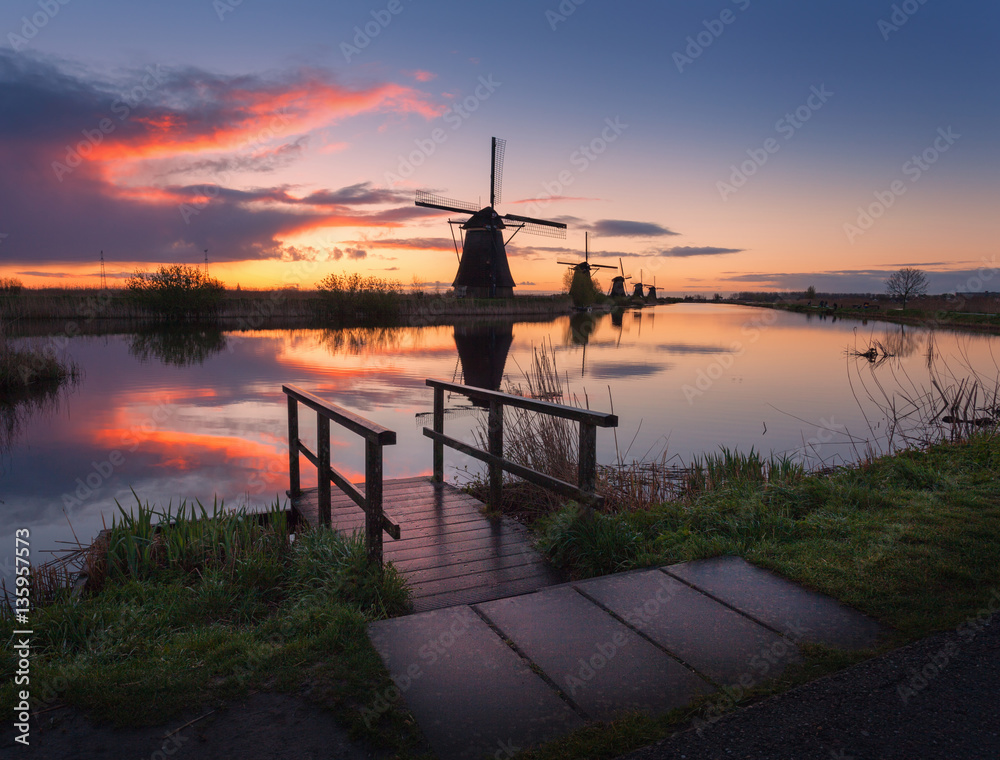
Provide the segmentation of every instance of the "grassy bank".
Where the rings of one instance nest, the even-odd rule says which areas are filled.
[[[370,323],[369,305],[377,306],[378,314],[397,324],[436,324],[458,316],[513,317],[535,315],[559,315],[572,311],[568,296],[519,296],[512,299],[457,299],[452,296],[423,293],[384,293],[367,300],[357,294],[291,289],[249,290],[225,290],[218,306],[210,316],[213,322],[227,329],[247,329],[364,324]],[[103,325],[125,325],[128,329],[159,320],[123,289],[24,289],[15,294],[0,293],[0,320],[12,326],[15,332],[34,322],[51,322],[56,331],[71,333],[100,331]]]
[[[256,690],[305,691],[355,733],[376,745],[404,752],[416,739],[412,726],[403,722],[400,712],[362,708],[382,704],[389,682],[379,658],[366,639],[367,621],[400,612],[408,606],[405,586],[391,566],[381,576],[367,564],[363,542],[326,531],[304,531],[291,539],[282,512],[275,510],[265,524],[256,516],[197,508],[161,511],[145,505],[120,516],[89,552],[90,577],[82,594],[74,598],[58,566],[36,571],[33,580],[31,690],[34,713],[62,703],[75,706],[99,721],[132,726],[159,725],[186,710],[205,709]],[[7,645],[0,655],[0,706],[10,711],[14,704],[15,655]],[[15,626],[8,611],[0,622],[0,638],[9,643]]]
[[[995,295],[981,294],[959,296],[928,296],[912,299],[905,310],[890,300],[869,300],[862,298],[842,298],[836,302],[837,308],[833,308],[834,300],[821,307],[816,300],[785,301],[779,302],[735,301],[740,305],[770,308],[828,318],[868,321],[877,321],[917,326],[933,329],[942,327],[1000,334],[1000,302]]]

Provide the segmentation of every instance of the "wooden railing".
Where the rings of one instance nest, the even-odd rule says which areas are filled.
[[[614,414],[604,413],[443,381],[428,379],[425,383],[434,389],[433,429],[424,428],[422,433],[434,441],[433,462],[434,479],[438,481],[443,479],[444,445],[487,463],[489,467],[490,501],[493,506],[501,504],[503,472],[507,472],[548,489],[593,506],[603,505],[603,497],[596,493],[596,427],[617,427],[618,419]],[[506,405],[579,422],[579,457],[577,486],[556,478],[503,459],[503,410]],[[446,391],[488,403],[487,452],[444,435],[444,395]]]
[[[366,514],[366,538],[369,561],[382,565],[383,553],[382,532],[387,532],[394,539],[400,539],[400,527],[383,514],[383,446],[396,444],[396,433],[324,400],[295,386],[283,384],[282,389],[287,396],[288,416],[290,498],[301,495],[299,461],[299,453],[303,454],[318,469],[318,508],[320,525],[329,526],[331,522],[331,482],[335,484],[355,502]],[[330,464],[330,424],[331,420],[366,439],[365,489],[363,493]],[[299,439],[298,410],[299,403],[317,412],[317,452],[311,452]]]

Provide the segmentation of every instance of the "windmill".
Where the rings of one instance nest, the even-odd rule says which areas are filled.
[[[624,274],[624,270],[621,257],[619,258],[620,266],[620,275],[617,275],[613,278],[611,287],[608,295],[613,298],[626,298],[627,294],[625,288],[625,281],[631,279],[631,275],[627,276]]]
[[[530,233],[556,237],[565,237],[566,224],[511,214],[499,215],[494,206],[501,200],[502,170],[505,147],[505,140],[492,137],[490,201],[489,205],[481,209],[475,204],[450,199],[417,190],[415,205],[470,215],[463,223],[449,220],[449,224],[459,224],[464,233],[463,250],[453,285],[458,295],[472,297],[512,297],[515,284],[508,265],[505,246],[522,229]],[[504,242],[503,231],[508,228],[515,230]]]
[[[570,294],[576,307],[585,307],[591,305],[594,301],[597,294],[591,278],[591,270],[599,268],[607,268],[616,269],[611,265],[589,264],[589,233],[585,233],[585,262],[573,262],[557,261],[557,263],[571,267],[573,271],[573,278],[570,288]]]
[[[640,270],[640,278],[638,282],[634,284],[634,288],[633,292],[632,297],[642,299],[645,297],[644,289],[646,285],[642,281],[642,270]]]
[[[657,299],[655,281],[655,274],[653,284],[648,287],[648,292],[646,297],[647,303],[656,303]]]

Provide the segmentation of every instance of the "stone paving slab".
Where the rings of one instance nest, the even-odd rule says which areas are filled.
[[[437,755],[444,760],[512,756],[515,752],[569,733],[593,719],[605,720],[626,709],[660,713],[683,705],[714,688],[707,678],[719,685],[745,684],[773,676],[799,655],[793,643],[800,638],[842,648],[871,647],[881,629],[871,618],[732,556],[621,574],[556,586],[520,596],[410,615],[370,624],[368,632],[403,697]]]
[[[549,677],[589,719],[609,721],[622,712],[635,711],[657,714],[688,704],[697,696],[715,690],[708,683],[569,586],[562,586],[518,597],[479,604],[475,607],[508,639]]]
[[[873,648],[880,633],[880,626],[871,618],[842,604],[830,597],[811,591],[781,577],[753,565],[738,557],[729,556],[696,561],[671,566],[665,569],[669,574],[718,599],[741,612],[795,640],[799,638],[837,648],[852,650]]]
[[[582,726],[584,721],[467,605],[374,622],[368,632],[407,704],[437,755],[443,760],[490,757],[512,757],[511,747],[523,748],[556,738]]]
[[[579,583],[576,587],[696,670],[721,685],[733,685],[750,677],[776,677],[788,664],[801,661],[795,645],[775,633],[659,570],[655,569],[602,577]]]

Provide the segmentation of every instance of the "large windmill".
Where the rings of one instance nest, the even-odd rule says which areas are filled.
[[[626,280],[631,279],[631,275],[626,276],[624,270],[621,257],[619,258],[620,266],[620,274],[615,276],[612,280],[609,296],[613,298],[626,298],[627,294],[625,288],[625,284]]]
[[[591,279],[591,270],[601,268],[607,268],[616,269],[611,265],[589,264],[589,233],[585,233],[585,260],[581,262],[573,262],[557,261],[557,263],[571,267],[573,271],[573,278],[570,288],[570,293],[575,306],[582,307],[589,306],[595,300],[594,296],[596,292]]]
[[[512,297],[515,284],[508,265],[505,246],[521,228],[530,233],[565,238],[566,224],[511,214],[499,215],[494,208],[501,199],[502,170],[505,147],[505,140],[492,137],[490,201],[488,206],[480,209],[474,204],[442,197],[417,190],[415,203],[419,206],[472,215],[463,222],[449,222],[458,225],[464,233],[463,250],[453,285],[458,295],[470,297]],[[504,242],[503,231],[509,228],[515,230]]]

